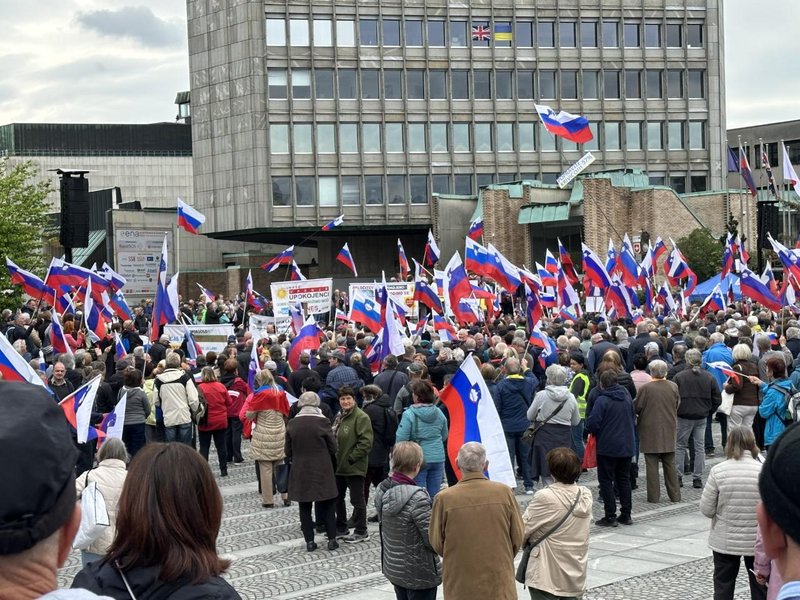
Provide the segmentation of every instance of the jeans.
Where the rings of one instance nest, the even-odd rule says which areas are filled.
[[[436,495],[440,491],[443,477],[444,466],[444,462],[436,462],[432,463],[427,463],[426,468],[420,470],[418,474],[414,479],[418,486],[425,488],[432,500]]]
[[[243,461],[241,450],[241,445],[243,425],[241,421],[238,417],[228,417],[228,422],[225,434],[225,440],[226,456],[228,461],[241,462]]]
[[[740,558],[743,558],[747,572],[749,583],[751,600],[766,600],[767,594],[766,587],[758,584],[752,571],[754,564],[754,557],[723,554],[713,551],[714,567],[713,581],[714,585],[714,600],[733,600],[736,581],[740,565]]]
[[[585,448],[583,440],[584,426],[584,419],[581,419],[579,423],[572,427],[572,448],[576,453],[581,461],[583,461]]]
[[[216,448],[219,464],[221,474],[227,475],[227,465],[225,445],[225,429],[219,429],[210,431],[198,431],[198,435],[200,451],[201,456],[208,462],[210,447],[212,436]]]
[[[302,533],[306,542],[314,541],[315,530],[312,515],[312,504],[313,504],[318,522],[324,523],[328,539],[335,539],[336,535],[336,530],[335,513],[334,509],[335,499],[328,499],[328,500],[313,502],[299,502],[299,513]]]
[[[678,417],[677,423],[676,460],[676,467],[680,477],[684,470],[684,460],[688,442],[691,435],[694,447],[694,455],[693,478],[701,478],[704,467],[704,433],[706,426],[706,419],[686,419]]]
[[[618,490],[620,501],[620,518],[630,517],[632,509],[632,500],[630,478],[630,469],[631,461],[630,457],[613,457],[602,455],[597,455],[598,471],[598,478],[600,485],[600,494],[604,504],[605,518],[610,519],[616,519],[616,500],[614,492],[614,486]]]
[[[145,429],[145,423],[140,423],[138,424],[125,424],[123,428],[123,433],[122,438],[130,457],[133,458],[138,451],[146,444]]]
[[[394,585],[396,600],[435,600],[437,595],[437,588],[415,589],[404,588],[397,585]]]
[[[364,476],[340,476],[336,475],[336,481],[339,494],[336,500],[336,531],[341,532],[347,530],[347,511],[345,501],[346,495],[349,489],[350,502],[353,507],[353,520],[355,523],[355,534],[367,534],[366,503],[364,496]]]
[[[510,433],[506,432],[505,437],[511,461],[512,470],[516,459],[516,463],[520,471],[523,481],[524,486],[526,490],[534,488],[530,473],[530,463],[528,459],[529,445],[522,441],[523,432]]]
[[[705,449],[710,452],[714,450],[714,442],[712,434],[712,424],[714,415],[710,414],[706,419],[705,437],[704,435],[705,443]],[[717,413],[721,431],[721,445],[724,450],[727,440],[727,416],[721,413]]]
[[[187,423],[185,424],[165,427],[165,442],[178,442],[191,445],[192,441],[192,423]]]

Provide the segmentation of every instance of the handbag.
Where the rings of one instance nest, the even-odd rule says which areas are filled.
[[[716,412],[730,416],[734,400],[734,394],[729,393],[723,389],[721,392],[721,403]]]
[[[538,430],[546,424],[560,412],[569,398],[569,396],[563,400],[552,413],[541,422],[531,424],[522,435],[522,442],[528,445],[531,445]],[[539,412],[542,411],[540,407]]]
[[[96,482],[87,480],[91,471],[87,471],[85,485],[81,498],[81,520],[79,529],[73,542],[73,548],[85,550],[98,540],[110,525],[110,521],[103,494],[97,487]]]
[[[527,543],[524,547],[520,561],[515,574],[515,580],[520,583],[525,584],[525,578],[530,555],[533,549],[540,544],[562,526],[567,519],[574,511],[581,496],[581,488],[579,487],[575,498],[572,504],[567,511],[558,522],[536,541]]]
[[[596,438],[596,436],[590,434],[584,451],[584,455],[582,463],[582,469],[588,469],[597,467]]]

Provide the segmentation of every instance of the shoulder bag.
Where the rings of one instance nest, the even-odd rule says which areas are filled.
[[[562,526],[567,519],[574,511],[581,496],[581,489],[579,486],[576,496],[572,504],[562,518],[541,537],[537,540],[526,544],[523,549],[522,556],[516,571],[515,578],[519,583],[525,584],[527,567],[532,550],[546,539]]]
[[[522,439],[524,444],[531,445],[538,430],[546,424],[558,414],[563,408],[569,398],[569,396],[563,400],[552,413],[541,422],[539,423],[533,422],[523,434]]]
[[[95,481],[88,481],[91,470],[86,473],[85,486],[81,495],[81,522],[73,544],[73,548],[83,550],[87,549],[98,540],[110,525],[110,521],[103,494],[98,488]]]

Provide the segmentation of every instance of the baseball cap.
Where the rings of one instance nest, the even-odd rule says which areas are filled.
[[[61,408],[44,388],[27,383],[0,381],[0,455],[14,458],[0,461],[0,479],[3,483],[3,491],[0,495],[0,555],[18,554],[31,548],[54,533],[70,519],[75,508],[76,497],[74,469],[79,452],[73,443],[68,423]]]
[[[270,371],[275,371],[277,370],[277,366],[276,362],[272,360],[269,360],[264,363],[264,368]]]

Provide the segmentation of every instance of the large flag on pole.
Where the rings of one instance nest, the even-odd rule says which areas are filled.
[[[39,386],[46,387],[43,381],[36,372],[24,358],[16,351],[8,340],[5,335],[0,335],[0,374],[3,380],[27,382]]]
[[[432,266],[439,261],[440,255],[440,250],[433,235],[432,230],[429,230],[428,236],[424,252],[423,263],[428,266]]]
[[[757,190],[754,179],[753,174],[748,161],[747,156],[742,147],[740,145],[739,150],[740,172],[752,196],[757,196]]]
[[[178,198],[177,203],[178,225],[188,232],[196,235],[200,226],[205,222],[205,216]]]
[[[784,143],[781,143],[783,152],[783,176],[785,184],[790,184],[797,194],[800,195],[800,181],[794,167],[791,162],[787,149]]]
[[[167,294],[167,265],[168,257],[167,236],[165,235],[163,240],[156,285],[156,290],[151,318],[150,340],[158,340],[160,333],[160,326],[165,323],[164,316],[165,311],[164,306],[168,303]]]
[[[348,243],[346,242],[336,257],[336,260],[344,265],[349,269],[350,269],[355,277],[358,277],[357,270],[353,259],[349,249]]]
[[[593,138],[588,119],[579,115],[575,115],[562,111],[556,113],[550,106],[544,105],[535,105],[538,114],[546,130],[555,136],[559,136],[576,143],[585,143],[591,141]]]

